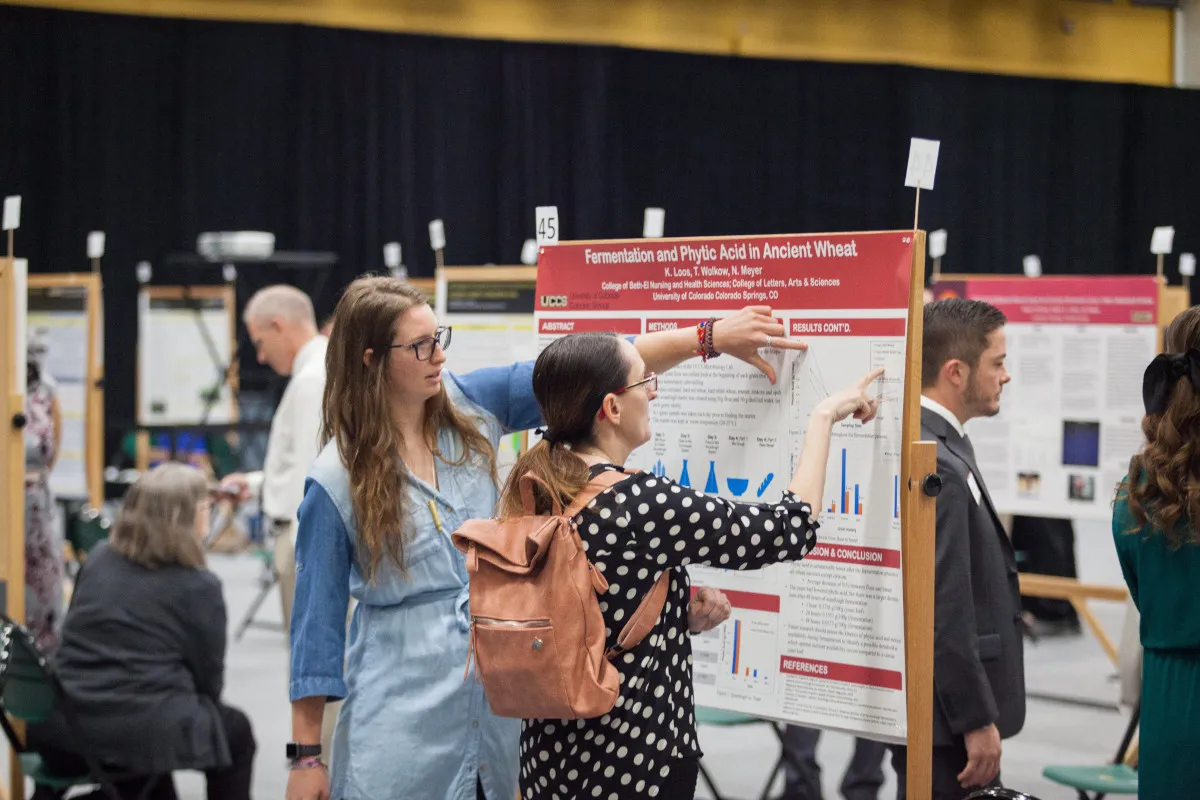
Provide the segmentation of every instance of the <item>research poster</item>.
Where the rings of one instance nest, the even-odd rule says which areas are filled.
[[[1140,426],[1144,410],[1141,393],[1143,372],[1157,352],[1159,283],[1149,277],[1098,277],[971,280],[937,284],[935,296],[962,296],[991,303],[1006,314],[1007,369],[1012,379],[1003,389],[998,416],[970,421],[967,429],[993,501],[1000,513],[1083,519],[1110,519],[1115,488],[1126,473],[1130,458],[1144,443]]]
[[[438,315],[443,324],[452,327],[452,342],[447,354],[447,365],[452,372],[461,374],[485,367],[503,366],[536,358],[537,352],[534,330],[534,297],[536,285],[536,267],[452,267],[439,270],[436,292]],[[497,457],[501,478],[506,477],[520,451],[521,433],[515,433],[503,438]]]
[[[31,287],[28,292],[27,329],[31,341],[39,337],[46,345],[45,370],[55,383],[62,421],[61,443],[56,464],[50,479],[52,491],[60,498],[84,500],[88,497],[86,448],[87,444],[87,415],[89,336],[86,287]]]
[[[217,424],[232,422],[234,418],[231,386],[222,376],[231,363],[233,346],[231,321],[234,310],[228,307],[224,297],[200,296],[189,299],[174,297],[156,297],[143,290],[139,297],[139,347],[138,418],[140,423],[152,425],[196,424],[202,422]]]
[[[824,495],[808,499],[821,510],[818,546],[805,560],[749,572],[732,569],[738,554],[690,569],[694,586],[711,585],[724,590],[734,609],[729,621],[692,641],[697,704],[898,742],[906,736],[903,591],[899,493],[906,333],[913,233],[876,233],[565,244],[543,248],[539,257],[536,312],[540,348],[562,335],[585,331],[612,331],[627,335],[694,326],[703,319],[730,315],[747,305],[769,305],[793,337],[809,342],[807,352],[762,350],[779,375],[775,385],[755,369],[726,355],[705,363],[696,358],[660,378],[658,399],[652,404],[652,440],[633,454],[629,465],[663,475],[695,490],[745,502],[776,502],[791,478],[811,410],[824,398],[881,365],[887,374],[870,390],[883,401],[878,418],[867,425],[848,419],[834,428]]]

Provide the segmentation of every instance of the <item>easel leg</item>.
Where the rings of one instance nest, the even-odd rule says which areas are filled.
[[[908,486],[903,513],[903,548],[907,706],[907,785],[909,798],[930,798],[932,789],[932,744],[934,599],[935,590],[932,566],[935,562],[936,500],[925,493],[922,483],[926,475],[936,472],[937,445],[932,442],[915,442],[910,447],[907,472]]]

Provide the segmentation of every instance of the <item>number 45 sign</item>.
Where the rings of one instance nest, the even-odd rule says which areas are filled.
[[[559,239],[559,222],[557,206],[543,206],[536,208],[536,237],[538,246],[558,244]]]

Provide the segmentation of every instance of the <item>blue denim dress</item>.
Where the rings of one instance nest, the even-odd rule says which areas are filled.
[[[363,578],[356,559],[356,531],[348,475],[333,441],[325,447],[310,469],[299,517],[296,557],[297,581],[291,631],[291,700],[312,696],[345,699],[335,732],[331,768],[331,795],[338,800],[440,799],[474,800],[479,779],[489,800],[511,800],[517,792],[520,721],[491,715],[480,684],[471,677],[464,680],[469,638],[468,577],[463,556],[451,545],[450,534],[466,519],[492,517],[499,494],[485,465],[469,462],[453,467],[463,448],[454,433],[443,428],[437,441],[445,460],[436,461],[438,488],[412,478],[408,487],[407,577],[385,562],[371,584]],[[457,409],[476,418],[479,428],[495,446],[506,431],[530,429],[542,423],[531,386],[532,362],[501,368],[490,368],[446,379],[446,390]],[[346,648],[345,613],[351,595],[357,600]]]

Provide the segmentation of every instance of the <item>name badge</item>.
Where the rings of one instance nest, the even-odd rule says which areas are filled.
[[[972,471],[968,473],[967,483],[976,504],[979,505],[981,501],[982,495],[980,488]]]

